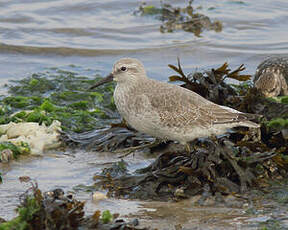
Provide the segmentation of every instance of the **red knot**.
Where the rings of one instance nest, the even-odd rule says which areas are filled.
[[[179,86],[155,80],[147,77],[145,69],[143,65],[139,60],[130,58],[122,58],[114,64],[112,73],[105,78],[94,85],[91,89],[110,81],[114,80],[117,84],[114,93],[114,98],[116,106],[120,114],[126,121],[129,125],[140,132],[145,133],[163,141],[168,140],[177,141],[185,145],[196,138],[222,134],[226,132],[229,128],[240,126],[258,128],[259,125],[251,121],[256,116],[249,114],[243,113],[228,107],[218,105],[189,90]]]
[[[287,96],[288,96],[288,85],[287,87],[288,79],[288,58],[286,57],[270,57],[261,63],[257,68],[254,80],[255,87],[266,97]]]

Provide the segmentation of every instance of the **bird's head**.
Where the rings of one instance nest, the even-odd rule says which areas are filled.
[[[114,64],[114,65],[111,73],[105,78],[101,80],[94,85],[89,89],[91,89],[95,88],[103,84],[114,80],[115,81],[119,84],[128,84],[132,82],[136,82],[141,78],[146,78],[146,72],[143,65],[139,60],[132,58],[123,58],[119,60]]]

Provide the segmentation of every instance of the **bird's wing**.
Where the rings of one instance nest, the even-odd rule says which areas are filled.
[[[244,114],[230,108],[222,106],[220,106],[209,101],[197,94],[193,92],[183,88],[173,85],[167,84],[162,89],[160,85],[155,92],[146,94],[145,95],[149,101],[152,107],[151,111],[152,110],[157,112],[159,116],[160,120],[169,126],[176,126],[181,127],[189,125],[190,126],[195,126],[205,128],[209,128],[215,124],[223,124],[239,122],[248,119]]]

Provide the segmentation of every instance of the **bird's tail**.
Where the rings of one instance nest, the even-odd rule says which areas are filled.
[[[254,128],[258,128],[261,126],[253,121],[257,120],[255,121],[259,121],[263,116],[262,115],[246,113],[242,113],[238,115],[240,115],[239,123],[244,126],[247,127]],[[251,120],[252,120],[253,120],[252,122]]]

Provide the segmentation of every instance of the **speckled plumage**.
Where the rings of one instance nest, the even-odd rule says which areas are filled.
[[[255,86],[264,96],[269,97],[281,96],[288,95],[288,57],[270,57],[261,63],[257,68],[255,75],[254,82]]]
[[[144,67],[141,62],[136,59],[126,58],[118,60],[114,65],[112,75],[117,84],[114,93],[114,98],[117,109],[130,126],[139,131],[163,140],[174,140],[184,144],[196,138],[208,136],[213,134],[217,135],[226,132],[226,128],[231,128],[236,126],[259,127],[258,124],[249,121],[251,115],[242,113],[227,107],[217,105],[209,101],[195,93],[179,86],[151,79],[147,77]]]

